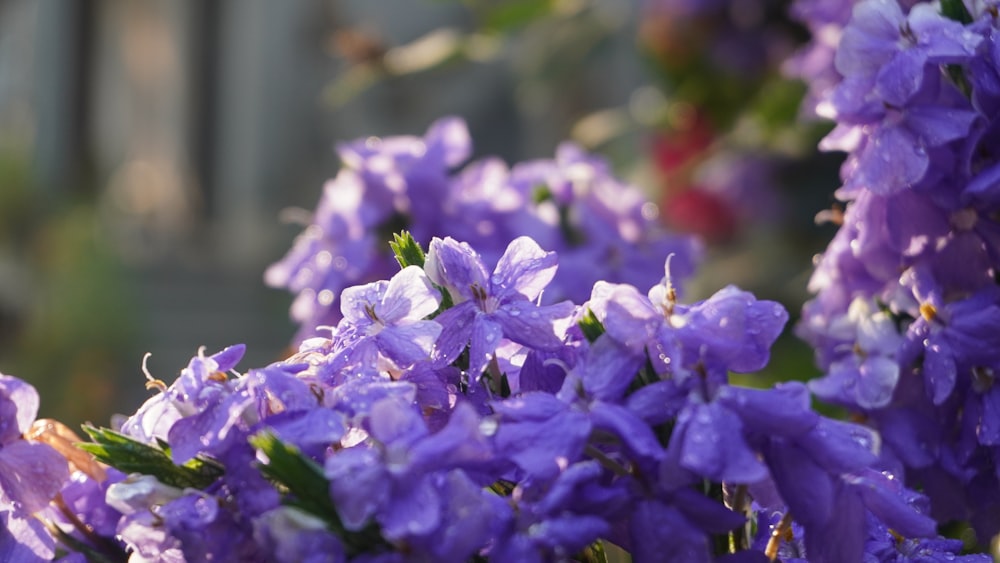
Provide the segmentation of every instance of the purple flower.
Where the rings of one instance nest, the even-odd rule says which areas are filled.
[[[707,562],[712,561],[709,539],[710,534],[725,534],[744,523],[744,517],[730,510],[718,502],[690,489],[680,489],[669,494],[664,494],[656,498],[636,499],[630,505],[628,545],[635,560],[644,561],[664,560],[682,562]],[[661,532],[666,529],[673,531],[668,535]]]
[[[914,293],[920,302],[919,316],[909,327],[906,334],[906,343],[902,352],[904,363],[916,363],[918,356],[923,356],[923,375],[928,395],[935,404],[941,404],[951,395],[957,383],[959,371],[965,372],[976,366],[990,366],[1000,364],[1000,335],[1000,292],[994,287],[989,287],[965,299],[944,304],[942,291],[924,271],[918,268],[908,272],[904,280],[913,287]],[[1000,423],[996,423],[998,440],[1000,445]]]
[[[249,526],[240,521],[242,515],[231,512],[221,499],[201,491],[187,491],[184,495],[155,509],[155,516],[162,521],[166,532],[177,541],[186,561],[206,561],[230,559],[240,561],[257,560],[263,557],[252,538]]]
[[[989,554],[977,554],[961,555],[964,545],[960,539],[947,539],[942,537],[920,538],[902,538],[878,519],[869,514],[867,519],[868,535],[865,547],[866,560],[881,563],[990,563],[994,560]]]
[[[422,360],[429,359],[432,348],[441,331],[441,324],[423,319],[435,311],[440,303],[440,295],[420,268],[409,265],[387,282],[382,281],[346,289],[343,294],[341,307],[344,318],[337,330],[351,340],[350,346],[340,353],[347,364],[357,363],[375,366],[379,357],[385,358],[400,366],[408,366]]]
[[[850,23],[844,30],[836,56],[837,70],[849,80],[860,77],[875,81],[874,94],[892,106],[900,107],[907,103],[920,89],[924,76],[924,68],[927,64],[960,63],[971,59],[983,37],[963,28],[961,23],[951,20],[940,14],[934,5],[922,3],[913,7],[908,14],[904,14],[897,0],[866,0],[855,5]]]
[[[15,377],[0,374],[0,508],[12,509],[14,513],[10,517],[18,520],[45,507],[60,490],[69,477],[67,460],[50,446],[25,440],[21,436],[28,431],[36,416],[39,404],[38,394],[34,387]],[[17,526],[27,533],[29,527]]]
[[[580,459],[591,431],[587,416],[554,396],[543,392],[532,392],[496,403],[492,406],[501,419],[496,438],[497,449],[529,475],[537,475],[541,477],[551,477],[570,464]]]
[[[181,497],[184,493],[179,489],[162,484],[151,476],[134,475],[109,486],[106,498],[108,505],[123,514],[117,525],[117,537],[136,555],[147,559],[181,563],[184,559],[178,540],[169,534],[162,519],[153,514],[151,510],[154,506],[160,506]]]
[[[633,286],[622,284],[617,285],[599,281],[594,287],[591,298],[587,305],[604,326],[609,336],[624,346],[628,353],[641,358],[647,354],[655,371],[661,376],[669,374],[679,377],[683,376],[681,349],[676,333],[670,321],[671,305],[661,299],[655,304]]]
[[[245,352],[245,346],[241,344],[229,347],[211,356],[204,356],[202,349],[169,387],[149,376],[151,387],[162,388],[161,392],[149,399],[131,416],[121,424],[120,432],[147,443],[153,443],[157,438],[165,440],[173,425],[182,418],[199,412],[208,404],[217,400],[220,395],[228,395],[232,385],[225,373],[237,364]]]
[[[900,368],[896,356],[902,340],[888,313],[877,310],[871,301],[859,297],[850,306],[846,315],[834,321],[828,328],[829,334],[838,341],[839,359],[830,363],[826,377],[812,380],[809,384],[811,390],[823,399],[846,406],[869,410],[886,406],[891,400],[900,376]]]
[[[381,138],[370,137],[339,145],[338,152],[345,166],[336,177],[325,185],[319,204],[308,225],[284,258],[269,268],[265,276],[266,283],[275,287],[284,287],[297,294],[291,312],[292,318],[300,324],[299,341],[315,335],[319,326],[333,326],[338,321],[337,306],[343,290],[353,284],[388,276],[393,270],[394,263],[383,241],[395,230],[408,227],[419,240],[425,241],[437,232],[428,232],[443,222],[440,203],[446,199],[449,183],[448,171],[467,159],[471,152],[469,134],[464,122],[456,118],[445,118],[433,123],[423,138],[408,136]]]
[[[338,304],[347,286],[388,276],[393,269],[389,248],[378,243],[401,229],[408,229],[419,243],[426,244],[435,236],[469,241],[491,262],[500,257],[508,241],[527,234],[542,247],[562,253],[564,266],[549,289],[549,297],[584,299],[593,283],[601,279],[647,286],[658,277],[646,267],[649,262],[674,253],[679,275],[689,275],[700,247],[693,238],[672,236],[659,227],[656,208],[641,191],[614,178],[606,162],[568,143],[560,146],[554,159],[530,161],[509,167],[494,157],[473,163],[460,172],[452,171],[472,153],[467,129],[459,118],[445,118],[433,124],[424,137],[365,138],[337,147],[346,167],[328,184],[308,226],[285,257],[269,269],[265,277],[270,285],[284,287],[297,294],[290,314],[300,325],[298,341],[315,335],[319,327],[336,325]]]
[[[510,243],[491,275],[488,274],[477,253],[468,245],[449,238],[432,240],[425,266],[429,278],[450,292],[455,304],[435,319],[443,326],[436,353],[445,362],[454,361],[468,343],[469,349],[469,373],[477,378],[493,358],[502,337],[537,350],[554,351],[562,346],[562,334],[574,307],[569,301],[545,307],[534,303],[555,274],[557,259],[555,253],[543,251],[534,241],[521,236]]]
[[[254,521],[253,528],[254,541],[261,546],[262,555],[268,559],[280,563],[339,563],[347,561],[343,548],[337,537],[327,529],[326,523],[298,509],[290,507],[280,507],[266,513]]]
[[[672,317],[678,332],[678,339],[683,343],[685,363],[701,360],[710,369],[716,366],[735,372],[751,372],[765,368],[770,356],[770,348],[788,321],[788,314],[780,304],[770,301],[759,301],[751,294],[729,285],[706,300],[689,306],[677,305]],[[650,293],[650,300],[655,302],[662,293],[657,285]]]
[[[384,537],[391,541],[427,536],[441,525],[445,503],[442,499],[444,494],[436,485],[434,472],[463,468],[476,468],[489,461],[493,452],[487,437],[481,434],[478,415],[467,405],[461,404],[455,408],[447,426],[431,435],[417,412],[409,405],[389,396],[373,404],[365,427],[371,442],[347,448],[331,455],[325,460],[325,473],[330,483],[330,494],[345,526],[350,530],[359,530],[373,519],[380,525]]]
[[[28,562],[46,562],[51,561],[55,553],[55,542],[41,521],[22,511],[12,510],[0,510],[0,560],[7,561]]]

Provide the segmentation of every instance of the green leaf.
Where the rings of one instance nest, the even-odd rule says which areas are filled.
[[[498,32],[511,31],[551,15],[553,11],[555,2],[551,0],[508,0],[492,8],[487,14],[485,20],[485,27],[491,31]]]
[[[389,244],[394,253],[396,259],[399,264],[403,268],[413,265],[423,268],[426,260],[426,256],[421,246],[412,236],[409,232],[404,230],[393,234],[393,239]],[[441,294],[442,298],[441,303],[437,311],[430,315],[429,318],[433,318],[454,305],[451,295],[446,288],[434,284]]]
[[[125,473],[138,473],[155,477],[162,483],[179,488],[204,488],[216,481],[224,472],[223,468],[214,462],[206,459],[195,458],[182,465],[175,464],[170,457],[169,448],[163,449],[143,443],[107,428],[98,428],[84,424],[83,429],[93,442],[76,444],[79,448],[91,454],[100,461]]]
[[[272,432],[264,431],[252,436],[249,440],[250,444],[265,454],[268,460],[260,465],[261,472],[284,488],[294,500],[296,505],[307,512],[322,519],[336,528],[342,528],[338,515],[329,494],[329,485],[321,467],[314,461],[306,457],[296,448],[281,442]]]
[[[946,17],[964,24],[972,23],[973,19],[962,0],[941,0],[941,13]]]
[[[586,548],[575,558],[583,563],[631,563],[632,559],[630,554],[620,547],[606,540],[599,539]]]
[[[500,386],[500,396],[504,398],[508,398],[512,393],[508,377],[506,373],[503,373],[501,377]]]
[[[248,442],[266,456],[267,461],[260,464],[259,469],[267,477],[277,484],[285,495],[284,502],[319,518],[325,522],[330,530],[342,540],[349,555],[384,551],[390,549],[375,525],[371,524],[356,532],[347,530],[340,519],[329,493],[329,484],[321,466],[306,456],[297,448],[281,441],[270,431],[265,430],[251,437]]]
[[[544,184],[542,184],[535,187],[532,192],[532,198],[533,202],[535,205],[548,201],[555,199],[549,187]]]
[[[423,268],[425,261],[425,253],[419,244],[408,231],[402,231],[393,235],[393,240],[389,243],[401,268],[405,268],[412,265]]]
[[[498,496],[507,497],[511,496],[516,486],[516,483],[506,480],[500,479],[493,483],[487,488]]]
[[[608,563],[607,554],[606,554],[601,540],[599,540],[594,542],[587,547],[575,558],[584,563]]]
[[[605,333],[605,329],[600,321],[596,316],[591,309],[588,308],[586,314],[577,322],[587,340],[592,343],[596,341],[601,335]]]

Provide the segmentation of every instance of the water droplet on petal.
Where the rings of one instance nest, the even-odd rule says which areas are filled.
[[[494,418],[489,417],[482,419],[479,425],[479,429],[482,434],[486,436],[491,436],[495,434],[499,426],[498,421]]]

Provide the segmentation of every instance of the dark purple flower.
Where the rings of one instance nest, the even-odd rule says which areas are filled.
[[[254,541],[261,547],[262,556],[278,563],[342,563],[347,561],[341,542],[327,527],[325,522],[298,509],[284,506],[270,511],[255,520],[253,524]]]
[[[501,418],[496,437],[496,447],[509,459],[530,475],[550,477],[580,459],[591,430],[587,416],[549,393],[533,392],[493,404],[494,409]]]
[[[374,519],[380,526],[384,537],[392,542],[411,537],[425,537],[440,526],[445,503],[434,476],[434,472],[465,468],[476,468],[492,458],[492,447],[487,436],[481,433],[479,417],[469,405],[461,404],[454,409],[447,425],[432,435],[412,406],[390,397],[374,402],[366,424],[369,442],[344,449],[329,456],[325,462],[325,473],[330,482],[330,494],[345,526],[351,530],[358,530]]]
[[[508,522],[498,530],[496,544],[489,552],[490,558],[523,561],[544,561],[553,558],[567,558],[601,537],[608,537],[611,531],[611,517],[620,511],[628,499],[627,489],[621,481],[608,485],[603,467],[593,461],[586,461],[566,466],[554,479],[524,480],[513,492],[510,500],[515,508],[507,518]]]

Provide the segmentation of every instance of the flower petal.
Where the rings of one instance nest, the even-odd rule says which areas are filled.
[[[542,291],[551,281],[555,275],[558,264],[558,258],[554,252],[546,252],[531,238],[523,236],[515,239],[511,242],[498,262],[491,280],[492,294],[502,299],[514,293],[518,293],[532,301],[538,298]]]

